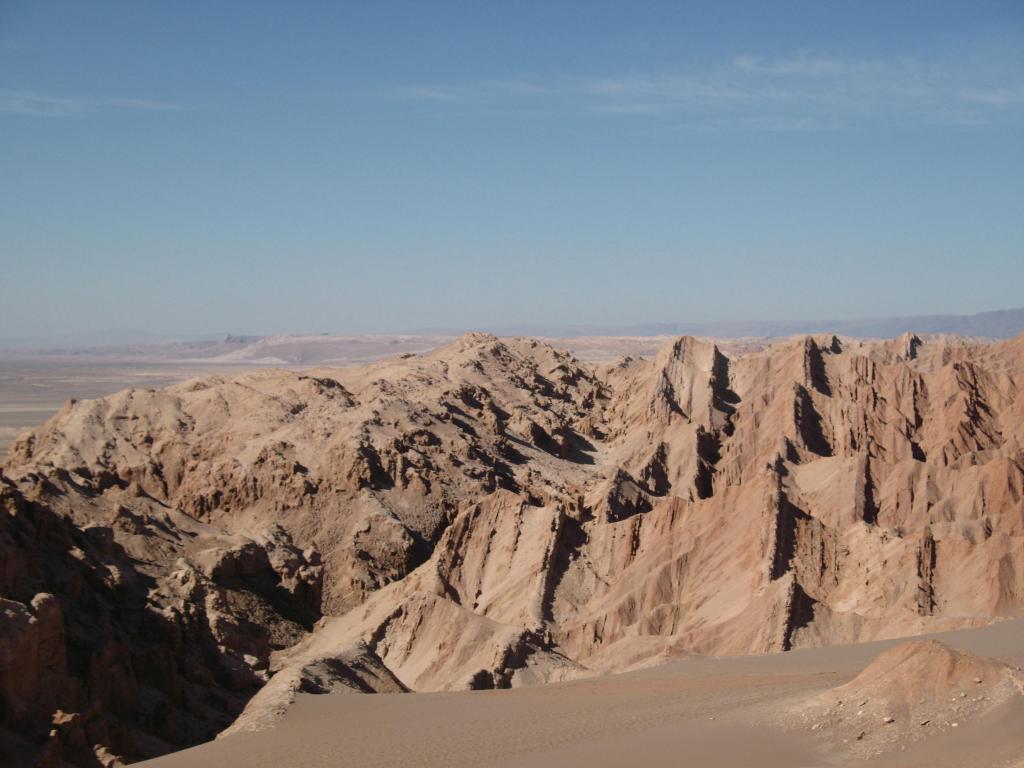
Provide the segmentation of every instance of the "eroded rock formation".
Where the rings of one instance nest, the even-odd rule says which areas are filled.
[[[1024,397],[1024,338],[993,344],[909,336],[875,344],[831,337],[803,338],[730,358],[709,341],[682,337],[651,359],[590,367],[537,341],[473,334],[432,352],[350,369],[201,378],[160,391],[129,390],[100,400],[69,403],[59,415],[13,446],[2,473],[0,533],[0,723],[53,764],[136,759],[210,738],[223,728],[261,728],[282,714],[297,691],[439,690],[524,685],[617,669],[685,653],[756,653],[970,626],[1024,610]]]

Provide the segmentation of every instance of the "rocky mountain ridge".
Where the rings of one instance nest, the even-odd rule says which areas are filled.
[[[711,342],[682,336],[653,357],[592,366],[535,340],[470,334],[426,355],[405,355],[358,368],[203,377],[162,390],[133,390],[75,403],[12,447],[2,471],[0,533],[0,738],[48,764],[91,765],[138,759],[208,739],[224,729],[260,728],[276,721],[298,691],[423,691],[525,685],[647,664],[672,655],[759,653],[970,626],[1021,614],[1024,604],[1024,397],[1024,337],[996,343],[908,335],[880,343],[814,335],[744,354],[727,354]]]

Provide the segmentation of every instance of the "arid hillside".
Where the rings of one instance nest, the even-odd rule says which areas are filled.
[[[424,355],[407,354],[362,367],[201,377],[161,390],[129,390],[101,399],[69,403],[56,417],[11,446],[0,480],[0,717],[0,746],[48,764],[92,765],[140,759],[207,740],[224,730],[255,730],[277,722],[299,692],[440,691],[529,685],[642,666],[686,654],[752,654],[969,627],[1024,613],[1024,337],[995,344],[909,335],[881,343],[809,336],[745,352],[682,336],[649,358],[593,365],[537,341],[473,334]]]

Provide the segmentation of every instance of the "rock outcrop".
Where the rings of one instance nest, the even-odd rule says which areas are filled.
[[[1024,611],[1024,338],[989,344],[938,337],[872,342],[811,336],[730,357],[709,341],[682,337],[651,358],[592,367],[534,340],[471,334],[424,356],[405,356],[358,368],[203,377],[163,390],[129,390],[99,400],[75,402],[12,448],[0,477],[0,622],[0,705],[0,722],[51,761],[133,760],[208,739],[226,727],[259,728],[275,721],[299,691],[424,691],[525,685],[618,669],[686,653],[745,654],[897,636],[984,623]]]
[[[931,738],[937,734],[968,725],[973,721],[1004,708],[1009,702],[1024,703],[1024,675],[1000,661],[956,650],[936,640],[921,640],[904,643],[882,653],[852,681],[815,697],[795,707],[789,722],[801,722],[803,726],[864,757],[879,755],[899,745],[905,748],[908,743]]]

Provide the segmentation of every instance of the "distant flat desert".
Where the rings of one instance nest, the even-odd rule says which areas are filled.
[[[232,366],[144,363],[89,360],[54,360],[28,357],[0,359],[0,458],[18,435],[44,422],[54,415],[67,400],[98,398],[129,387],[144,388],[163,387],[205,373],[240,371],[254,366]]]

